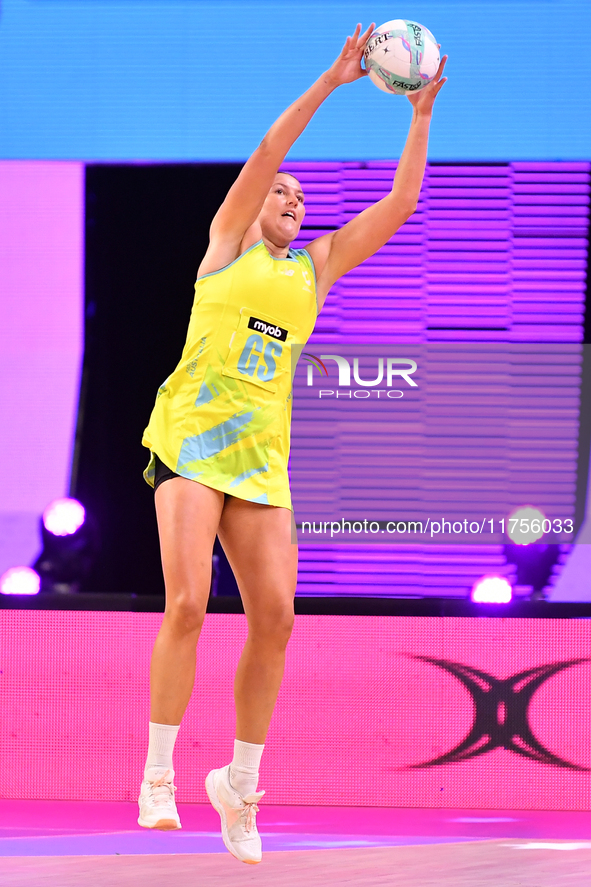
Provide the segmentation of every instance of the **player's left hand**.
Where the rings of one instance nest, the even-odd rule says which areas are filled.
[[[353,35],[348,37],[340,54],[327,72],[328,76],[335,86],[354,81],[364,76],[368,73],[361,65],[364,50],[368,39],[375,27],[373,22],[362,35],[361,32],[361,24],[358,24]]]
[[[431,82],[423,89],[412,94],[406,94],[409,100],[419,114],[431,114],[434,101],[442,87],[448,78],[442,76],[448,56],[444,55],[441,60],[439,67],[435,76]]]

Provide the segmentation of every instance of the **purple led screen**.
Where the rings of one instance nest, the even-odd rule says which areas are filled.
[[[342,279],[334,288],[304,351],[310,355],[355,353],[357,343],[366,344],[363,378],[375,378],[377,352],[422,360],[422,396],[409,390],[404,409],[396,401],[396,421],[386,421],[378,401],[350,402],[349,415],[333,397],[332,406],[306,400],[306,357],[301,358],[295,381],[291,464],[297,522],[309,515],[332,517],[346,499],[350,517],[357,497],[358,517],[408,517],[430,505],[443,517],[474,512],[475,479],[484,484],[496,518],[507,506],[532,505],[572,518],[575,505],[586,277],[590,163],[513,163],[494,165],[428,165],[417,212],[379,253]],[[306,541],[300,548],[299,594],[466,595],[476,580],[487,573],[503,574],[513,581],[516,568],[506,563],[501,536],[485,545],[472,536],[462,544],[413,543],[345,544]],[[307,214],[297,247],[343,223],[390,191],[396,162],[288,164],[306,191]],[[569,552],[564,545],[549,584],[553,584]],[[336,378],[336,362],[328,361],[333,384]],[[383,486],[378,485],[380,460],[384,467]],[[375,515],[365,513],[373,500]]]
[[[83,331],[83,165],[79,163],[0,161],[0,422],[0,573],[14,565],[31,563],[40,549],[39,516],[50,500],[68,493],[78,394]]]
[[[577,468],[582,360],[581,344],[470,342],[405,344],[363,344],[314,345],[314,355],[304,350],[295,375],[293,421],[297,435],[291,458],[294,503],[300,528],[299,542],[330,541],[384,543],[422,542],[501,543],[520,519],[509,516],[526,503],[533,503],[545,517],[547,541],[566,543],[574,541],[575,502],[574,489]]]

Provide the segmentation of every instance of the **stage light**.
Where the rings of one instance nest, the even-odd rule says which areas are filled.
[[[36,594],[40,591],[41,583],[41,579],[36,571],[27,566],[18,566],[8,569],[0,578],[0,593],[18,595],[32,595]]]
[[[545,514],[538,508],[531,506],[523,506],[514,510],[509,516],[507,520],[507,534],[512,543],[520,545],[526,545],[537,542],[538,539],[542,538],[545,532],[544,525],[551,526],[551,522],[547,519]]]
[[[545,544],[538,541],[551,532],[553,524],[540,509],[529,504],[515,509],[507,519],[507,535],[511,542],[504,545],[504,552],[507,562],[516,566],[517,572],[515,585],[521,588],[532,599],[542,599],[546,596],[544,590],[549,582],[552,571],[560,556],[560,546],[556,544]]]
[[[481,603],[508,603],[512,598],[512,589],[510,584],[505,577],[497,576],[484,576],[475,583],[471,593],[471,597],[474,602]]]
[[[43,549],[33,567],[41,576],[41,592],[75,593],[80,590],[83,582],[92,567],[98,548],[96,524],[86,512],[83,505],[75,499],[61,498],[52,501],[44,510],[41,520],[41,532]]]
[[[521,586],[531,599],[542,599],[546,596],[544,590],[549,583],[554,565],[558,562],[560,555],[560,546],[556,544],[545,544],[536,543],[526,545],[508,544],[504,546],[504,551],[507,562],[515,565],[517,569],[516,585]]]
[[[75,499],[69,498],[59,498],[51,502],[44,511],[42,517],[45,528],[51,533],[58,536],[65,536],[74,534],[83,524],[85,520],[85,510],[82,504]]]

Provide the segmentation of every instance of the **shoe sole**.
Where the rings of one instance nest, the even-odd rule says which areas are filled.
[[[227,820],[224,808],[219,803],[215,789],[214,777],[213,776],[214,771],[211,771],[206,778],[205,783],[206,792],[211,803],[220,816],[222,829],[222,837],[224,844],[229,852],[239,861],[249,864],[258,864],[262,860],[248,859],[243,859],[238,856],[230,843],[227,831]]]
[[[162,830],[166,831],[171,830],[177,830],[183,828],[173,819],[164,819],[158,820],[154,825],[144,820],[140,817],[137,821],[139,825],[146,828]]]

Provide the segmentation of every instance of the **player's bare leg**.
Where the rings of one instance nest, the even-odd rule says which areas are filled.
[[[297,547],[291,542],[292,513],[288,509],[263,505],[229,497],[224,508],[218,534],[236,578],[248,621],[248,636],[235,676],[236,735],[233,763],[208,774],[206,788],[212,804],[221,815],[223,841],[231,853],[243,862],[256,863],[262,859],[261,841],[256,828],[255,814],[262,792],[257,792],[258,770],[266,736],[283,675],[286,648],[293,626],[293,604],[297,575]]]
[[[211,579],[213,545],[224,503],[224,493],[184,478],[172,478],[159,486],[155,494],[156,507],[166,593],[166,604],[164,618],[153,649],[150,674],[151,696],[151,721],[164,724],[180,724],[192,691],[195,677],[196,647],[206,611]]]
[[[160,484],[155,494],[155,498],[166,592],[166,606],[163,621],[153,649],[150,672],[151,700],[149,749],[139,801],[140,809],[139,824],[149,828],[168,829],[180,828],[180,821],[174,800],[172,753],[178,729],[190,697],[195,679],[196,647],[206,610],[211,580],[212,549],[224,501],[224,494],[186,478],[172,478]]]
[[[248,636],[238,667],[235,680],[236,738],[242,741],[257,744],[264,743],[283,675],[286,647],[292,631],[294,618],[294,600],[297,577],[297,545],[291,542],[292,513],[289,509],[268,506],[228,497],[220,520],[219,537],[237,581],[248,622]]]

